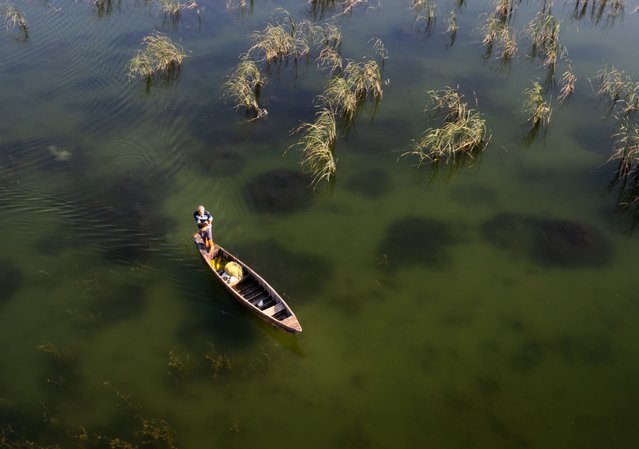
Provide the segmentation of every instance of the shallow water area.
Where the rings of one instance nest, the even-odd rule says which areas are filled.
[[[103,9],[88,1],[53,0],[42,2],[11,0],[25,14],[30,34],[0,30],[0,427],[0,447],[87,447],[274,448],[290,443],[310,448],[466,447],[628,448],[638,439],[633,406],[637,402],[639,290],[635,267],[639,240],[631,227],[633,217],[620,213],[611,155],[617,123],[606,102],[595,94],[598,70],[611,65],[635,77],[639,70],[633,44],[639,37],[637,1],[627,1],[624,16],[575,15],[575,1],[555,1],[551,12],[562,21],[560,36],[577,79],[574,96],[563,106],[557,100],[565,59],[558,62],[554,87],[546,93],[553,107],[552,123],[528,141],[522,91],[548,75],[540,58],[532,58],[525,29],[543,2],[517,2],[511,24],[518,30],[518,53],[508,65],[485,55],[481,27],[496,5],[488,1],[437,1],[435,22],[428,31],[409,0],[362,3],[347,12],[336,2],[228,2],[203,0],[175,20],[160,11],[156,2],[112,1]],[[343,33],[342,56],[358,61],[376,56],[369,40],[380,37],[390,56],[383,62],[383,98],[361,106],[350,128],[338,120],[337,173],[333,183],[314,186],[301,168],[294,127],[314,119],[318,99],[328,78],[311,56],[261,67],[267,80],[259,99],[269,116],[256,121],[223,98],[221,86],[251,42],[250,34],[263,29],[280,7],[295,19],[337,24]],[[215,239],[251,266],[284,296],[305,329],[299,336],[285,334],[246,312],[203,265],[192,243],[192,211],[201,202],[215,215]],[[416,167],[416,160],[400,156],[435,120],[425,91],[456,85],[470,104],[484,114],[492,138],[484,152],[458,166]],[[145,35],[158,30],[185,47],[188,56],[175,79],[147,83],[127,77],[127,66]],[[452,10],[460,26],[453,42],[445,27]]]

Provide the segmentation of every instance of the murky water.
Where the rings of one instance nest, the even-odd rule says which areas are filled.
[[[300,446],[323,448],[448,447],[629,448],[637,439],[639,283],[635,267],[639,240],[628,229],[629,217],[615,213],[614,164],[607,164],[615,122],[588,82],[605,64],[639,74],[636,44],[639,22],[632,0],[618,21],[573,18],[574,1],[556,2],[552,12],[562,19],[561,36],[578,79],[575,95],[563,108],[556,103],[548,132],[527,145],[521,91],[546,74],[539,61],[526,57],[529,43],[521,33],[518,55],[508,68],[483,58],[481,27],[492,2],[468,1],[456,9],[460,28],[452,47],[444,24],[455,2],[437,2],[437,22],[428,37],[416,29],[408,0],[388,0],[334,19],[344,34],[343,56],[355,59],[374,54],[367,41],[379,36],[391,55],[384,65],[385,94],[376,112],[369,106],[337,143],[338,167],[334,187],[313,191],[301,171],[290,130],[314,115],[313,101],[326,79],[311,60],[271,68],[263,95],[269,118],[252,123],[221,100],[220,85],[249,44],[248,34],[261,29],[277,8],[286,8],[296,19],[310,15],[311,5],[294,1],[256,2],[240,11],[220,1],[204,1],[202,13],[186,9],[177,23],[163,17],[153,5],[133,1],[113,2],[111,12],[99,14],[91,1],[14,1],[30,23],[29,38],[22,42],[16,33],[0,33],[0,447],[26,447],[28,441],[58,447],[139,447],[224,448]],[[246,313],[211,276],[191,244],[193,208],[201,201],[216,215],[216,238],[261,273],[289,301],[305,330],[299,337],[285,335]],[[485,115],[493,138],[483,156],[457,172],[417,170],[413,161],[398,156],[430,125],[425,90],[458,85]],[[158,29],[190,51],[177,81],[145,89],[144,82],[127,80],[126,66],[144,36]],[[518,5],[514,23],[521,31],[541,5],[532,1]]]

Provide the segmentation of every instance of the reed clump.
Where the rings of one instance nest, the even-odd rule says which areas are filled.
[[[243,108],[248,112],[255,114],[255,118],[265,117],[267,113],[266,109],[260,108],[259,101],[260,90],[265,82],[258,67],[255,62],[243,56],[241,61],[236,66],[232,74],[223,86],[225,97],[234,100],[237,109]]]
[[[449,17],[447,21],[447,26],[446,33],[450,35],[451,45],[453,44],[456,38],[459,27],[458,23],[457,16],[454,10],[451,10]]]
[[[619,167],[617,171],[617,178],[624,180],[632,179],[639,182],[639,126],[627,117],[619,119],[619,131],[613,136],[615,144],[612,154],[609,161],[619,161]]]
[[[565,54],[565,50],[559,41],[559,37],[561,26],[560,20],[553,16],[550,11],[545,9],[537,14],[528,25],[527,29],[531,42],[531,57],[540,56],[543,60],[543,65],[553,70],[558,59]]]
[[[495,10],[494,14],[499,20],[505,23],[510,21],[516,6],[519,2],[518,0],[496,0],[495,5]]]
[[[332,75],[336,74],[341,72],[343,68],[343,61],[341,56],[337,50],[333,47],[323,47],[320,52],[317,59],[318,65],[321,69],[326,70]]]
[[[156,0],[159,10],[165,14],[165,16],[169,16],[175,20],[179,19],[181,11],[184,6],[177,0]]]
[[[412,0],[411,7],[410,7],[416,14],[414,25],[418,31],[430,36],[430,34],[436,22],[437,16],[437,8],[436,3],[432,0]]]
[[[524,111],[527,115],[531,130],[536,130],[541,126],[547,126],[550,121],[552,113],[552,109],[549,103],[547,103],[543,95],[543,89],[540,83],[535,81],[532,86],[524,91],[525,102],[524,103]]]
[[[143,78],[151,82],[155,77],[164,75],[170,78],[178,72],[183,63],[186,56],[184,49],[162,33],[157,32],[147,36],[143,39],[142,46],[143,46],[131,60],[129,64],[128,73],[130,78]]]
[[[563,74],[561,80],[561,88],[560,93],[558,97],[558,101],[563,104],[572,96],[574,92],[577,79],[572,70],[572,67],[569,67]]]
[[[388,52],[382,40],[378,38],[373,38],[369,40],[369,44],[371,44],[376,54],[380,59],[382,66],[385,60],[389,58]]]
[[[597,24],[601,21],[602,18],[606,18],[607,22],[612,24],[620,17],[624,16],[627,0],[593,0],[590,4],[590,17],[593,22]],[[588,8],[589,0],[577,0],[573,12],[573,17],[577,19],[581,19],[586,15]]]
[[[191,9],[199,9],[199,5],[196,0],[192,0],[187,3],[183,3],[178,0],[156,0],[157,6],[159,10],[167,17],[169,17],[176,21],[179,19],[183,10]]]
[[[631,114],[639,110],[639,82],[635,82],[628,74],[613,67],[605,67],[598,72],[599,84],[596,94],[607,99],[613,112],[625,114]]]
[[[618,203],[617,207],[620,212],[631,216],[630,230],[634,230],[639,224],[639,125],[628,116],[618,117],[619,123],[619,131],[613,136],[614,142],[614,146],[612,154],[608,162],[615,161],[619,164],[609,187],[618,186]]]
[[[323,106],[331,109],[337,113],[341,114],[347,123],[351,123],[355,116],[359,105],[368,98],[378,101],[382,98],[383,92],[381,76],[381,70],[378,63],[373,60],[370,60],[361,62],[349,61],[346,67],[343,71],[343,76],[338,76],[334,77],[329,81],[325,90],[320,97]]]
[[[489,16],[486,21],[482,29],[484,36],[481,44],[486,48],[484,58],[490,58],[494,53],[498,53],[498,58],[505,62],[510,61],[516,54],[518,50],[516,33],[514,29],[508,25],[508,23],[495,16]]]
[[[301,165],[304,170],[312,175],[312,181],[313,185],[317,185],[320,181],[331,181],[335,174],[336,170],[336,161],[334,155],[334,150],[337,137],[337,124],[336,115],[334,111],[328,108],[322,108],[316,115],[314,122],[310,123],[303,123],[293,132],[302,134],[301,140],[289,148],[295,148],[302,152],[302,156]]]
[[[442,123],[439,127],[427,129],[418,140],[413,140],[409,150],[401,155],[403,157],[410,156],[417,157],[419,166],[427,163],[452,162],[459,160],[459,156],[472,156],[485,148],[489,138],[487,131],[485,119],[481,113],[469,107],[457,89],[446,88],[441,90],[427,92],[436,110],[443,111]]]
[[[0,6],[0,11],[2,15],[7,33],[16,28],[19,29],[25,40],[28,36],[29,30],[27,22],[23,13],[10,3]]]
[[[264,30],[253,33],[250,38],[252,43],[247,53],[258,60],[268,63],[285,60],[290,58],[297,59],[309,56],[311,50],[318,48],[318,52],[326,48],[338,49],[342,39],[340,28],[332,24],[316,25],[307,20],[296,22],[290,14],[283,10],[279,10],[277,16],[266,26]]]

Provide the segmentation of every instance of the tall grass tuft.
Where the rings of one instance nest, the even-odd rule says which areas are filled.
[[[572,96],[574,92],[577,79],[572,70],[572,67],[568,66],[570,67],[563,73],[561,80],[561,88],[560,93],[558,97],[558,101],[563,104]]]
[[[551,14],[549,10],[544,9],[540,12],[532,19],[527,28],[528,33],[531,40],[531,57],[541,56],[544,66],[554,71],[557,60],[564,55],[565,51],[564,47],[560,44],[559,37],[561,25],[559,20]]]
[[[184,49],[162,33],[157,32],[147,36],[143,39],[142,46],[143,46],[131,60],[129,64],[128,73],[130,78],[143,78],[150,82],[157,76],[165,76],[170,79],[178,72],[183,63],[186,56]]]
[[[384,61],[389,58],[388,52],[382,40],[378,38],[373,38],[369,40],[369,44],[371,44],[376,54],[379,58],[383,67]]]
[[[330,79],[326,88],[320,98],[325,107],[329,108],[337,113],[340,113],[347,123],[351,123],[353,120],[357,111],[359,100],[350,82],[345,77],[337,76]]]
[[[443,118],[441,126],[427,129],[418,140],[413,140],[409,150],[401,155],[402,157],[409,156],[417,157],[419,166],[428,163],[436,163],[443,162],[447,164],[458,161],[460,157],[471,157],[478,152],[484,149],[489,139],[484,118],[481,113],[468,107],[467,103],[463,101],[463,97],[456,89],[446,88],[439,91],[432,91],[428,92],[435,109],[443,111]]]
[[[18,28],[22,34],[25,40],[28,36],[29,32],[28,25],[23,13],[10,3],[0,6],[0,11],[2,15],[5,25],[5,27],[8,32],[14,29],[14,28]]]
[[[255,62],[244,56],[241,61],[236,66],[233,72],[227,81],[223,84],[224,96],[234,101],[237,109],[242,108],[251,113],[255,114],[255,118],[261,118],[267,116],[267,110],[261,109],[258,101],[260,90],[264,83],[262,76]]]
[[[634,82],[632,78],[626,73],[618,70],[613,67],[605,67],[598,72],[599,82],[599,86],[597,92],[598,95],[604,97],[609,101],[610,107],[612,112],[627,114],[632,114],[639,110],[639,82]]]
[[[495,16],[501,20],[502,22],[506,22],[510,21],[516,5],[514,0],[496,0],[495,5]]]
[[[156,0],[159,10],[167,16],[172,17],[175,21],[179,18],[182,9],[184,5],[183,5],[177,0]]]
[[[315,121],[311,123],[303,123],[293,132],[302,134],[300,141],[290,147],[300,150],[303,154],[301,162],[302,168],[313,176],[312,184],[316,185],[320,182],[325,181],[330,181],[335,176],[336,168],[336,161],[334,155],[334,149],[337,136],[336,116],[333,110],[326,108],[322,108],[316,115]]]
[[[359,62],[349,61],[341,76],[335,76],[328,82],[327,86],[320,99],[324,106],[329,108],[341,115],[347,123],[351,123],[355,116],[360,103],[367,98],[371,98],[376,101],[380,100],[383,94],[380,68],[377,62],[373,60]]]
[[[532,86],[524,91],[525,102],[523,108],[528,117],[531,131],[536,131],[539,127],[548,125],[550,121],[552,113],[552,108],[545,100],[543,94],[543,89],[540,83],[535,81]]]
[[[639,128],[637,124],[627,116],[624,116],[619,119],[619,131],[613,136],[615,144],[609,162],[616,161],[618,165],[610,187],[618,186],[618,211],[632,216],[630,229],[633,230],[639,225]]]
[[[418,31],[429,36],[436,22],[437,7],[434,0],[412,0],[411,9],[415,12],[416,16],[414,23],[414,25]]]
[[[342,72],[343,66],[343,62],[341,57],[338,51],[333,47],[325,47],[321,49],[321,50],[317,59],[318,65],[321,69],[328,70],[331,75]]]
[[[446,32],[450,38],[450,45],[452,46],[456,39],[459,27],[458,23],[457,16],[454,10],[451,10],[449,17],[447,21],[447,27]]]
[[[626,0],[593,0],[592,2],[590,14],[592,20],[597,24],[605,17],[607,22],[610,24],[614,24],[618,17],[622,17],[625,14]],[[581,16],[583,17],[589,1],[585,0],[581,8]],[[576,12],[578,10],[577,6],[579,2],[578,0],[575,8]]]
[[[516,54],[518,50],[515,30],[506,22],[495,16],[489,16],[482,28],[483,36],[482,45],[486,48],[484,58],[490,58],[498,49],[498,58],[505,63],[510,61]]]
[[[283,10],[278,10],[279,14],[261,31],[256,32],[251,35],[252,44],[248,52],[250,56],[255,56],[261,61],[268,63],[285,60],[289,58],[297,59],[308,56],[313,48],[317,47],[321,49],[330,47],[336,50],[341,43],[342,37],[339,28],[332,24],[315,25],[306,20],[296,22],[290,14]]]
[[[627,117],[624,117],[619,120],[619,130],[614,136],[615,146],[609,161],[619,161],[619,165],[617,173],[617,177],[622,180],[627,180],[630,176],[639,182],[639,126]]]

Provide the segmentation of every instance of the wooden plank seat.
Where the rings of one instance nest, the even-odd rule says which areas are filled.
[[[276,303],[276,304],[268,308],[263,310],[263,313],[269,316],[272,316],[285,309],[284,305],[280,303]]]

